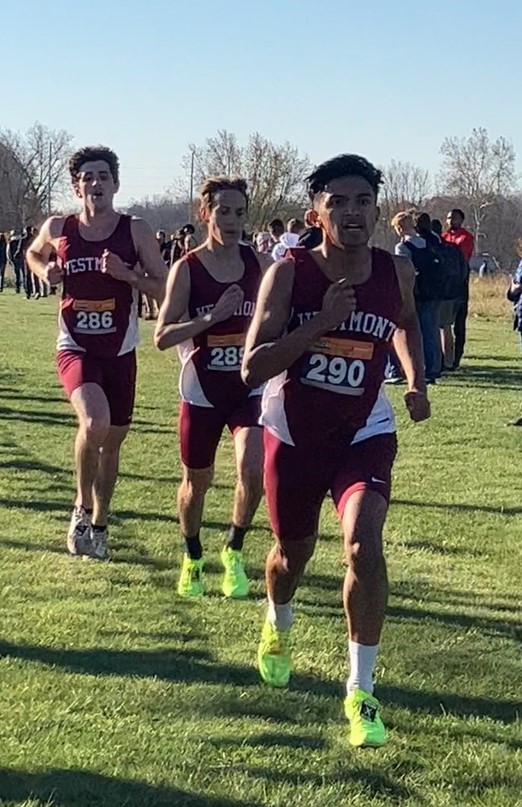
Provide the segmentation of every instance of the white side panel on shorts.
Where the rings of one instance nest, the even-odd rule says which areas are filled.
[[[290,433],[284,405],[285,400],[284,387],[287,375],[286,371],[281,374],[269,380],[266,384],[263,393],[261,408],[261,414],[259,423],[282,442],[291,445],[295,445]]]
[[[72,350],[78,352],[85,352],[85,349],[81,347],[76,343],[66,325],[60,310],[58,320],[58,334],[56,348],[57,346],[57,351],[66,350]]]
[[[192,358],[195,352],[194,341],[190,339],[178,345],[178,354],[182,365],[179,378],[179,390],[182,400],[193,405],[209,408],[213,408],[211,404],[206,397],[203,390],[195,367]]]
[[[138,290],[133,288],[132,291],[132,301],[129,316],[129,322],[123,342],[118,354],[120,356],[132,351],[138,346],[140,339],[139,335],[138,312],[138,306],[139,294]]]
[[[364,427],[358,430],[352,441],[352,445],[363,441],[377,435],[396,432],[396,423],[393,408],[385,392],[384,386],[381,386],[377,399]]]

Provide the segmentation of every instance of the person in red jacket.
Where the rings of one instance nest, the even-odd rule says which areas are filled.
[[[474,252],[475,240],[473,234],[462,226],[465,219],[463,211],[459,209],[451,209],[447,216],[448,230],[441,236],[445,242],[458,247],[468,264]],[[457,306],[454,328],[455,356],[454,369],[458,369],[464,350],[466,338],[466,322],[468,314],[469,296],[469,271],[468,278]]]

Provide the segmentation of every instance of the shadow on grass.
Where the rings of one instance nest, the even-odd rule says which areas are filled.
[[[58,397],[53,394],[48,396],[27,394],[22,394],[9,390],[5,391],[0,389],[0,399],[30,401],[40,403],[56,403],[67,404],[66,396]]]
[[[327,748],[327,744],[326,740],[310,735],[295,735],[283,734],[275,732],[252,736],[245,738],[210,738],[208,742],[221,748],[234,747],[271,748],[275,746],[280,748],[307,749],[315,750]]]
[[[53,465],[34,459],[10,459],[0,461],[0,468],[6,468],[10,470],[34,471],[49,474],[55,474],[66,475],[69,480],[71,475],[70,471],[65,469],[62,467]]]
[[[522,507],[497,507],[459,503],[443,503],[397,499],[392,499],[392,505],[398,505],[445,510],[456,510],[462,512],[473,512],[490,513],[498,515],[514,516],[522,514]]]
[[[52,769],[39,774],[4,768],[0,770],[0,799],[14,801],[38,799],[42,802],[51,804],[55,807],[117,807],[124,805],[128,807],[256,807],[256,803],[193,793],[173,787],[158,786],[137,780],[132,780],[106,776],[97,773],[76,769]]]
[[[458,374],[454,377],[460,387],[463,383],[472,385],[483,384],[489,387],[513,388],[520,390],[520,386],[516,387],[522,382],[522,373],[513,367],[504,369],[494,365],[475,365],[461,367]]]
[[[13,409],[6,407],[0,407],[0,418],[3,420],[14,420],[32,424],[53,425],[73,424],[75,421],[75,416],[67,412],[58,412],[39,410],[31,410]]]
[[[520,712],[520,703],[516,701],[511,701],[468,696],[461,696],[457,694],[419,691],[391,685],[379,684],[378,689],[378,697],[388,706],[407,709],[411,712],[421,712],[440,716],[442,714],[449,713],[462,717],[484,717],[507,723],[517,722]]]
[[[164,681],[190,683],[233,684],[240,686],[251,686],[260,684],[258,674],[253,667],[227,665],[216,663],[208,652],[195,649],[185,651],[178,648],[146,651],[130,650],[120,651],[107,648],[96,647],[83,650],[54,648],[37,645],[17,645],[7,642],[0,642],[0,657],[7,657],[59,667],[73,673],[101,676],[128,676],[140,678],[157,678]]]
[[[389,777],[375,769],[370,768],[356,769],[347,767],[343,770],[333,774],[318,774],[302,771],[298,773],[294,772],[287,772],[271,768],[249,767],[248,771],[251,776],[264,779],[273,783],[289,784],[297,788],[302,785],[308,783],[319,788],[357,782],[363,786],[372,798],[384,796],[398,802],[414,795],[410,789],[394,781]]]

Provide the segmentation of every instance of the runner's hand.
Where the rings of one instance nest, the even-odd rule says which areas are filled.
[[[324,295],[322,307],[320,314],[322,321],[323,319],[328,330],[333,330],[343,323],[356,308],[356,296],[353,288],[346,279],[344,279],[331,284]]]
[[[128,281],[130,271],[127,265],[123,262],[119,256],[105,249],[102,255],[102,265],[101,272],[109,275],[117,280]]]
[[[405,403],[410,415],[410,418],[415,422],[420,422],[428,419],[431,414],[431,406],[426,393],[419,392],[418,390],[411,390],[405,393]]]
[[[239,285],[235,284],[226,289],[210,313],[211,319],[213,323],[217,323],[225,321],[231,317],[244,300],[244,293]]]
[[[44,271],[44,275],[43,279],[51,286],[55,286],[59,284],[62,280],[63,276],[63,270],[56,262],[52,261],[47,264],[47,265]]]

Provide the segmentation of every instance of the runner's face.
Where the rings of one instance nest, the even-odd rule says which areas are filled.
[[[246,199],[240,191],[234,190],[223,190],[217,192],[213,199],[212,207],[209,213],[208,220],[209,232],[214,239],[224,245],[236,243],[241,239],[243,232],[247,214],[247,206]]]
[[[335,179],[329,182],[324,192],[316,196],[315,207],[320,225],[327,239],[334,245],[341,249],[366,245],[375,228],[379,213],[374,190],[366,179],[356,176],[350,176]]]
[[[120,186],[114,180],[111,173],[109,165],[104,160],[87,162],[82,165],[80,169],[78,182],[76,188],[76,193],[88,207],[96,211],[100,211],[112,209],[114,196]]]

